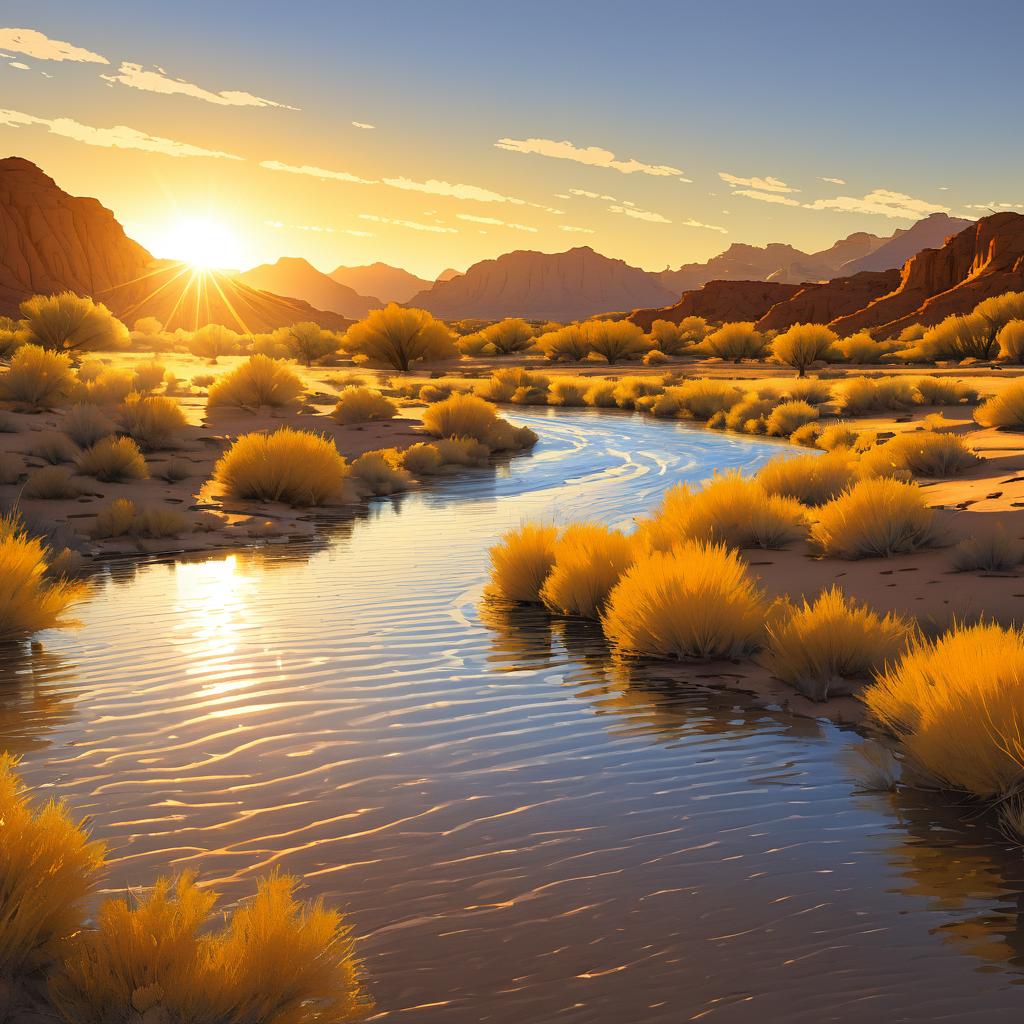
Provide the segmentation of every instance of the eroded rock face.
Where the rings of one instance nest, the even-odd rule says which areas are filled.
[[[649,329],[654,320],[663,319],[677,324],[686,316],[699,316],[714,324],[732,321],[757,321],[775,305],[789,299],[805,286],[774,282],[725,280],[708,282],[701,288],[685,292],[679,302],[672,306],[634,310],[628,318],[645,330]]]
[[[153,259],[149,252],[128,237],[112,213],[95,199],[71,197],[33,163],[15,156],[0,160],[0,314],[17,316],[19,303],[33,294],[52,294],[66,289],[98,298],[116,285],[141,277]]]
[[[891,293],[900,283],[900,270],[888,270],[878,273],[864,272],[818,284],[807,284],[789,298],[776,304],[757,322],[760,329],[784,330],[796,323],[830,323],[838,318],[858,311],[882,296]]]
[[[836,319],[831,325],[843,335],[869,328],[878,336],[893,335],[912,323],[935,324],[951,313],[966,314],[981,300],[1004,292],[1024,290],[1024,216],[1007,212],[984,218],[950,238],[940,248],[922,250],[903,266],[898,287],[859,310]]]
[[[149,251],[127,236],[111,211],[94,199],[70,196],[32,162],[15,156],[0,160],[0,315],[18,316],[20,302],[34,294],[51,294],[68,290],[100,300],[129,325],[143,316],[156,316],[169,329],[194,329],[209,323],[218,323],[242,332],[261,332],[311,319],[328,328],[345,328],[351,321],[335,313],[320,311],[307,303],[258,290],[221,273],[198,274],[184,264],[154,260]]]
[[[600,313],[632,309],[639,305],[671,302],[675,295],[660,282],[657,275],[604,256],[587,247],[580,247],[561,253],[551,254],[532,251],[517,251],[475,264],[463,274],[436,284],[411,298],[409,305],[425,309],[434,315],[446,319],[473,317],[496,319],[509,316],[566,321],[584,318]]]

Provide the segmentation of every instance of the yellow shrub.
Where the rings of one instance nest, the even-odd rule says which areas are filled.
[[[900,433],[863,454],[860,461],[861,472],[866,476],[890,476],[905,471],[917,476],[931,478],[955,476],[982,461],[966,445],[960,437],[949,433],[925,430]]]
[[[34,471],[30,474],[23,487],[22,494],[26,499],[43,500],[62,500],[78,497],[81,492],[70,470],[59,466],[47,466]]]
[[[440,401],[450,396],[453,390],[453,386],[428,383],[420,387],[416,395],[421,402],[428,403]]]
[[[155,362],[136,364],[133,381],[133,390],[141,393],[151,391],[164,382],[166,370],[162,364]]]
[[[534,341],[536,345],[550,361],[583,361],[589,353],[589,342],[582,325],[573,324],[543,334]]]
[[[348,329],[342,345],[360,361],[389,367],[405,373],[413,363],[437,361],[458,358],[458,351],[448,327],[423,310],[403,308],[393,302],[384,308],[371,311],[366,317]]]
[[[490,549],[490,563],[491,592],[508,601],[536,603],[540,600],[540,591],[553,565],[558,532],[554,526],[527,523],[519,528],[505,533],[497,544]]]
[[[1018,379],[1011,382],[1001,391],[978,407],[974,412],[974,418],[982,426],[1008,430],[1024,430],[1024,379]]]
[[[892,411],[906,408],[918,403],[920,394],[908,378],[894,377],[869,378],[865,377],[855,377],[843,382],[840,388],[838,402],[840,410],[846,414],[853,415],[876,411]]]
[[[931,406],[960,405],[976,401],[979,393],[975,387],[948,377],[923,376],[912,379],[912,385],[916,390],[920,404]]]
[[[658,349],[652,349],[644,356],[642,361],[646,366],[661,365],[670,362],[670,357]]]
[[[82,447],[89,447],[99,440],[112,434],[115,429],[115,424],[104,412],[95,405],[84,403],[80,403],[70,407],[65,413],[60,424],[64,432],[77,444]]]
[[[15,770],[17,762],[10,754],[0,752],[0,819],[3,839],[0,852],[0,976],[12,978],[50,967],[61,955],[70,939],[84,926],[83,903],[103,865],[104,851],[101,843],[90,841],[83,822],[74,822],[63,804],[52,801],[34,809]]]
[[[797,428],[807,423],[818,419],[819,415],[818,409],[806,402],[797,400],[784,402],[776,406],[767,417],[766,426],[766,431],[769,436],[787,437]]]
[[[54,431],[42,431],[35,436],[28,453],[53,465],[74,461],[78,450],[68,437],[61,433]]]
[[[104,482],[113,482],[148,478],[149,472],[141,452],[135,441],[126,437],[108,437],[101,440],[86,450],[79,456],[77,465],[80,472]]]
[[[834,347],[839,339],[835,332],[825,325],[813,323],[801,323],[793,325],[771,342],[770,349],[773,360],[796,368],[801,378],[805,375],[807,368],[817,361],[833,359],[839,354]]]
[[[823,426],[817,437],[816,446],[822,450],[829,452],[842,448],[851,448],[855,446],[860,436],[859,432],[845,422],[840,421],[829,423]]]
[[[840,340],[835,347],[838,353],[845,361],[855,364],[873,364],[881,362],[884,356],[893,350],[894,345],[876,341],[866,330]]]
[[[672,388],[668,391],[679,403],[680,408],[685,416],[700,421],[707,421],[717,412],[727,412],[745,397],[745,393],[740,389],[725,382],[709,379],[696,379]]]
[[[469,437],[485,443],[498,418],[493,406],[475,395],[453,395],[447,399],[427,407],[423,414],[423,424],[428,433],[440,437]]]
[[[542,405],[547,403],[547,391],[549,384],[549,377],[519,368],[504,368],[495,371],[488,380],[477,386],[476,395],[491,402],[513,402],[526,405]]]
[[[76,402],[104,406],[116,405],[124,401],[134,387],[134,375],[127,371],[114,368],[104,368],[99,373],[83,378],[80,373],[79,382],[71,395]]]
[[[725,324],[705,337],[699,347],[703,353],[739,363],[742,359],[756,359],[764,353],[765,337],[756,330],[753,322],[733,322]]]
[[[636,325],[628,321],[590,320],[581,325],[589,357],[594,356],[601,357],[611,364],[626,360],[637,359],[647,352],[649,347],[641,329]]]
[[[488,465],[490,457],[490,450],[487,445],[472,438],[465,437],[440,438],[433,444],[440,454],[444,464],[468,467],[483,467]]]
[[[598,618],[609,593],[627,567],[631,564],[636,546],[634,541],[620,532],[593,523],[576,523],[565,529],[555,544],[553,565],[540,591],[540,599],[549,610],[556,614]]]
[[[117,498],[97,512],[92,532],[92,536],[98,539],[105,539],[123,536],[131,532],[137,513],[137,507],[134,501],[126,498]]]
[[[907,354],[913,358],[930,361],[973,359],[987,360],[995,356],[998,350],[996,338],[998,329],[982,316],[973,313],[965,316],[952,314],[936,325],[927,329],[921,338]]]
[[[813,700],[821,700],[851,692],[855,684],[869,683],[874,672],[902,652],[911,633],[910,622],[892,614],[882,617],[867,607],[846,599],[839,587],[832,587],[810,604],[805,600],[801,607],[789,607],[768,624],[768,647],[772,671],[779,678]]]
[[[833,499],[857,480],[857,468],[841,450],[837,454],[796,456],[780,456],[766,463],[755,476],[767,493],[796,499],[806,505],[820,505]]]
[[[548,403],[554,406],[576,407],[585,406],[585,394],[589,386],[587,379],[583,378],[556,377],[551,382],[548,389]]]
[[[378,391],[363,387],[347,387],[341,393],[332,414],[333,419],[340,424],[345,425],[392,419],[397,415],[397,405]]]
[[[610,593],[603,622],[605,634],[620,652],[698,660],[742,657],[751,653],[761,645],[767,604],[740,558],[725,546],[687,541],[669,551],[641,555]]]
[[[958,571],[1011,572],[1024,561],[1024,546],[1018,538],[1008,533],[1002,525],[998,525],[993,529],[980,531],[957,544],[953,552],[953,566]]]
[[[193,354],[199,357],[204,358],[215,364],[220,356],[232,355],[240,351],[242,338],[237,332],[218,324],[208,324],[193,333],[188,343],[188,350]]]
[[[752,433],[756,432],[761,433],[766,430],[767,418],[775,407],[773,400],[760,398],[755,395],[750,394],[724,412],[724,427],[734,431]],[[764,430],[746,430],[752,420],[764,425]]]
[[[349,468],[332,441],[325,437],[306,431],[282,428],[269,434],[253,433],[240,436],[214,466],[214,478],[229,495],[235,498],[279,501],[298,506],[320,505],[343,499]]]
[[[616,404],[619,408],[630,409],[634,408],[638,399],[647,396],[657,396],[664,390],[659,381],[653,378],[636,376],[638,377],[625,377],[615,384],[613,394]]]
[[[273,340],[279,343],[284,349],[287,355],[310,367],[316,361],[337,352],[340,342],[339,336],[331,331],[322,329],[319,325],[313,322],[303,322],[279,328],[272,336]]]
[[[151,506],[142,509],[138,514],[133,524],[132,530],[137,536],[151,538],[163,538],[177,536],[192,529],[192,521],[186,515],[174,508],[163,506]]]
[[[49,570],[51,553],[38,539],[28,536],[16,517],[8,515],[0,519],[0,643],[22,640],[36,632],[61,625],[63,614],[70,605],[84,596],[86,590],[82,584],[61,579],[52,579]]]
[[[0,376],[0,398],[35,408],[49,408],[62,403],[71,392],[74,386],[70,357],[60,352],[53,352],[36,345],[27,344],[19,347],[11,357],[9,369]]]
[[[145,451],[176,448],[182,430],[187,426],[187,419],[175,399],[164,396],[144,396],[133,392],[127,398],[121,412],[122,425],[127,434]]]
[[[670,488],[652,518],[641,523],[642,536],[656,550],[667,551],[680,541],[721,542],[733,547],[780,548],[806,535],[805,514],[799,502],[789,498],[768,494],[759,483],[734,472],[716,476],[697,492],[683,483]]]
[[[843,558],[886,557],[910,552],[939,543],[933,511],[927,507],[925,495],[917,485],[883,477],[859,481],[848,491],[818,509],[817,518],[811,529],[811,538],[826,555]]]
[[[485,346],[489,346],[497,355],[506,355],[528,350],[533,346],[534,338],[534,331],[525,320],[518,318],[507,318],[485,328],[479,332],[479,336]]]
[[[504,452],[513,452],[532,447],[538,440],[537,434],[527,427],[515,427],[507,421],[499,418],[483,440],[493,451]]]
[[[999,357],[1008,362],[1018,364],[1024,362],[1024,319],[1016,319],[1008,322],[1002,327],[997,336],[999,347]]]
[[[789,440],[793,444],[811,448],[818,447],[817,442],[824,429],[818,421],[811,421],[799,427],[791,433]]]
[[[383,451],[372,451],[364,453],[353,461],[350,468],[352,476],[367,487],[373,496],[386,496],[409,489],[412,484],[412,479],[409,473],[393,463],[399,459],[388,458],[390,454],[398,455],[393,448],[388,454]]]
[[[612,408],[616,405],[614,396],[615,382],[607,380],[597,379],[584,391],[584,404],[590,407],[603,408]]]
[[[444,462],[441,452],[435,444],[419,442],[413,445],[401,453],[401,467],[418,477],[429,476],[441,472]]]
[[[32,342],[52,350],[62,351],[69,350],[124,349],[130,346],[130,335],[125,325],[113,315],[105,305],[68,291],[53,295],[34,295],[21,303],[20,309]]]
[[[300,378],[283,362],[261,355],[254,355],[230,372],[218,378],[208,389],[207,408],[221,407],[233,407],[247,409],[257,409],[263,406],[282,407],[295,402],[305,389]]]
[[[914,767],[940,784],[981,797],[999,797],[1017,791],[1024,779],[1024,636],[1019,630],[988,623],[971,626],[958,626],[934,641],[919,639],[903,657],[879,676],[877,683],[866,691],[863,698],[874,719],[900,737],[906,756]]]
[[[800,378],[777,382],[773,382],[758,392],[765,398],[769,393],[780,401],[800,401],[817,406],[830,401],[833,396],[832,386],[828,381],[817,378]]]

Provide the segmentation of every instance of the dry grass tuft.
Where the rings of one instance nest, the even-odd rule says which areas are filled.
[[[142,454],[135,441],[127,437],[108,437],[101,440],[81,453],[77,463],[79,472],[105,482],[115,482],[148,478],[149,472]]]
[[[1018,379],[1011,382],[1000,392],[980,405],[974,412],[974,418],[981,426],[1005,430],[1024,430],[1024,379]]]
[[[888,667],[863,696],[872,717],[899,737],[908,760],[919,773],[941,785],[986,798],[1005,796],[1017,791],[1024,780],[1024,637],[1018,629],[983,623],[972,626],[959,625],[934,641],[919,639],[898,662]]]
[[[207,408],[230,407],[253,410],[263,407],[283,407],[294,403],[305,389],[301,380],[284,362],[262,355],[254,355],[230,372],[220,377],[208,389]]]
[[[372,451],[364,453],[351,463],[351,475],[368,488],[373,496],[386,496],[407,490],[412,486],[412,475],[400,466],[402,454],[393,449],[386,451]]]
[[[55,465],[74,462],[79,450],[65,434],[54,431],[42,431],[33,439],[29,454],[42,459],[46,462]]]
[[[441,472],[444,467],[444,460],[441,452],[436,444],[419,442],[411,446],[401,453],[401,467],[415,476],[420,477],[431,476]]]
[[[472,438],[465,437],[440,438],[434,444],[441,455],[444,464],[472,468],[479,468],[486,467],[489,463],[491,453],[488,446]]]
[[[105,437],[112,435],[116,428],[114,422],[96,405],[85,403],[79,403],[68,408],[60,424],[64,432],[80,447],[88,447]]]
[[[744,359],[757,359],[764,353],[766,339],[755,327],[753,322],[731,322],[724,325],[706,336],[699,346],[702,353],[738,363]]]
[[[79,497],[82,491],[74,481],[72,471],[62,466],[48,466],[33,471],[28,477],[22,489],[23,498],[35,500],[67,500]]]
[[[0,398],[33,408],[51,408],[61,404],[71,392],[75,383],[71,368],[71,358],[62,352],[53,352],[36,345],[25,344],[19,347],[12,356],[8,370],[0,376]]]
[[[553,565],[540,591],[540,599],[549,610],[556,614],[596,619],[600,616],[610,591],[633,560],[636,542],[618,531],[594,523],[577,523],[565,528],[555,545]]]
[[[25,466],[23,460],[20,456],[13,453],[0,452],[0,485],[12,485],[18,482],[25,471]]]
[[[950,433],[925,430],[897,434],[885,442],[865,452],[860,458],[860,469],[864,476],[890,476],[908,472],[918,477],[933,478],[956,476],[982,461],[959,436]]]
[[[834,421],[823,425],[816,441],[816,447],[827,452],[831,452],[841,448],[852,448],[857,445],[861,433],[848,424],[842,421]]]
[[[127,398],[121,412],[122,425],[126,433],[145,451],[165,450],[177,447],[180,440],[180,435],[187,425],[187,419],[175,399],[164,396],[144,396],[133,392]]]
[[[73,399],[80,403],[87,403],[99,406],[111,406],[121,404],[134,389],[134,375],[128,371],[115,368],[103,368],[97,373],[84,376],[80,370],[79,381],[72,394]]]
[[[134,369],[133,390],[137,392],[144,393],[153,391],[164,382],[166,370],[162,364],[155,362],[137,364]]]
[[[883,477],[859,481],[848,491],[818,509],[817,520],[811,527],[811,537],[825,555],[842,558],[889,557],[940,544],[933,511],[927,507],[925,495],[917,485]]]
[[[854,483],[858,476],[856,465],[840,450],[834,454],[795,456],[780,456],[766,463],[755,476],[767,493],[795,499],[805,505],[816,506],[832,500]]]
[[[344,499],[345,482],[350,470],[331,440],[311,432],[283,428],[267,434],[255,433],[241,435],[214,466],[214,479],[234,498],[278,501],[297,506],[317,506]]]
[[[590,384],[586,378],[555,377],[551,382],[548,389],[548,401],[550,405],[569,407],[581,407],[585,405],[585,395]]]
[[[843,382],[840,386],[838,397],[839,410],[849,416],[878,411],[898,411],[912,406],[918,403],[920,394],[910,379],[905,377],[854,377]]]
[[[1009,534],[1002,525],[998,525],[993,529],[981,531],[957,544],[953,551],[952,560],[954,569],[962,571],[1012,572],[1024,561],[1024,544],[1016,537]]]
[[[605,633],[617,649],[624,653],[701,660],[744,657],[761,647],[768,604],[737,554],[722,545],[686,541],[667,552],[653,552],[641,555],[610,593],[603,622]]]
[[[709,379],[696,379],[668,389],[669,394],[675,398],[684,417],[705,422],[718,412],[727,412],[745,397],[745,393],[739,388],[725,382]]]
[[[336,422],[345,425],[393,419],[398,411],[396,404],[376,390],[364,387],[346,387],[340,394],[338,401],[331,415]]]
[[[496,596],[510,601],[532,603],[539,602],[541,589],[554,564],[558,532],[554,526],[532,523],[528,523],[504,534],[498,543],[490,549],[491,571],[491,592]]]
[[[123,536],[131,532],[138,511],[135,502],[126,498],[117,498],[98,511],[92,530],[92,537],[99,539],[108,539]]]
[[[883,617],[868,608],[844,597],[838,586],[821,594],[811,605],[805,600],[800,607],[790,607],[768,624],[768,645],[771,669],[777,677],[810,699],[818,701],[850,693],[856,685],[870,682],[873,673],[902,652],[912,632],[911,624],[903,618],[890,614]]]
[[[469,437],[485,444],[499,419],[492,405],[475,395],[453,395],[447,399],[427,407],[423,414],[423,424],[428,433],[440,437]]]
[[[770,436],[789,437],[793,431],[809,422],[813,422],[819,418],[819,412],[817,408],[802,400],[785,401],[775,406],[767,417],[766,424],[766,433]]]

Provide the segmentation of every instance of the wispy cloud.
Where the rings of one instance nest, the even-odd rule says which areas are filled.
[[[504,221],[498,218],[460,213],[455,216],[461,220],[474,223],[481,224],[504,227],[513,230],[537,233],[539,228],[526,225]]]
[[[659,213],[638,208],[632,205],[617,204],[608,206],[608,210],[613,213],[622,214],[631,218],[654,223],[671,224],[671,220]]]
[[[829,183],[842,186],[846,184],[846,181],[844,179],[833,177],[821,177],[820,180]]]
[[[106,128],[90,126],[68,118],[47,119],[11,110],[0,110],[0,126],[17,127],[38,125],[46,127],[53,134],[98,147],[141,150],[176,157],[208,157],[235,160],[243,160],[239,156],[153,135],[122,125]]]
[[[593,199],[599,199],[611,202],[619,201],[613,196],[582,189],[569,189],[570,195]]]
[[[715,231],[724,234],[728,234],[728,230],[723,227],[706,223],[693,219],[688,219],[678,223],[684,226]]]
[[[450,227],[435,225],[429,225],[414,221],[392,218],[364,213],[357,215],[363,220],[425,232],[442,233],[458,233],[457,229]]]
[[[65,41],[53,39],[36,30],[24,28],[0,28],[0,48],[42,60],[96,63],[107,65],[111,62],[101,55]]]
[[[948,207],[912,197],[903,193],[880,189],[876,189],[862,197],[841,196],[828,199],[820,199],[803,205],[808,209],[817,210],[833,210],[853,213],[878,215],[893,219],[917,220],[933,213],[949,213]]]
[[[526,205],[524,200],[509,196],[476,186],[463,184],[455,184],[435,179],[424,181],[418,181],[404,177],[382,179],[384,184],[403,190],[420,192],[453,198],[474,200],[481,202],[510,203],[516,205]]]
[[[496,147],[513,152],[542,155],[551,158],[568,160],[587,165],[612,169],[624,174],[640,173],[655,176],[681,176],[685,172],[672,166],[648,164],[634,159],[619,160],[612,151],[595,146],[579,147],[567,140],[558,141],[540,138],[532,138],[521,140],[502,138],[495,143]]]
[[[289,225],[284,222],[275,220],[265,220],[263,224],[276,229],[283,229],[317,233],[335,233],[340,232],[347,235],[359,237],[375,237],[373,232],[351,229],[337,229],[333,227],[316,225]]]
[[[594,229],[584,227],[569,225],[559,225],[559,230],[569,233],[595,234]]]
[[[1024,203],[993,202],[988,203],[972,204],[966,204],[965,209],[987,211],[1013,209],[1024,209]]]
[[[145,70],[139,63],[122,62],[116,74],[106,74],[99,76],[109,83],[122,85],[139,90],[170,95],[174,94],[187,96],[214,104],[227,106],[276,107],[294,110],[298,108],[263,98],[244,91],[230,90],[215,92],[181,79],[170,78],[162,69]]]
[[[379,184],[376,180],[363,178],[348,172],[330,170],[310,165],[294,165],[272,160],[261,161],[259,166],[265,169],[315,177],[324,180],[336,180],[361,184]]]
[[[352,126],[360,129],[369,130],[373,130],[377,127],[374,125],[357,121],[352,121],[351,124]]]
[[[743,178],[726,172],[719,172],[719,178],[734,188],[744,188],[764,192],[791,193],[801,191],[772,176]]]
[[[730,194],[734,196],[741,196],[760,201],[765,202],[790,206],[802,206],[801,202],[788,196],[775,192],[765,192],[752,189],[739,189]]]

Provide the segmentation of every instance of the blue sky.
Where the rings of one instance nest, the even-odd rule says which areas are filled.
[[[1023,204],[1019,51],[1024,8],[1011,3],[761,4],[558,2],[197,3],[58,3],[4,4],[0,24],[65,42],[100,59],[54,60],[38,45],[0,48],[0,106],[19,115],[0,122],[4,150],[34,159],[71,192],[100,197],[155,254],[175,256],[188,225],[215,222],[229,240],[227,251],[245,266],[281,255],[305,255],[320,267],[382,259],[428,275],[515,248],[563,249],[581,243],[652,269],[709,257],[734,242],[786,241],[808,250],[859,229],[885,235],[936,209],[978,217],[989,203]],[[120,127],[199,150],[188,155],[111,145],[105,129]],[[261,105],[218,99],[239,92],[271,102]],[[200,94],[169,90],[161,79],[186,82]]]

